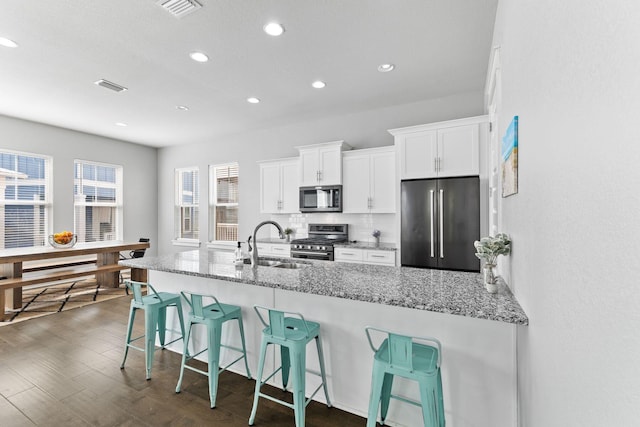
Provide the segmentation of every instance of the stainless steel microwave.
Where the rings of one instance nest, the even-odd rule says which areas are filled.
[[[322,186],[300,187],[300,191],[299,202],[300,212],[306,213],[315,212],[342,212],[342,185],[337,185],[335,186]]]

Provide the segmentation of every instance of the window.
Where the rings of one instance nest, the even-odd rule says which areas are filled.
[[[0,215],[3,219],[0,223],[0,248],[32,247],[44,245],[51,226],[51,169],[52,161],[50,157],[1,150],[0,155]]]
[[[181,240],[199,240],[199,179],[198,168],[192,168],[176,169],[175,176],[176,199],[175,200],[175,217],[176,239]]]
[[[122,166],[104,164],[75,160],[74,165],[74,231],[77,236],[78,242],[89,242],[115,240],[122,240]]]
[[[237,242],[238,238],[238,163],[232,163],[230,164],[209,166],[210,195],[209,215],[210,233],[209,240],[214,241],[223,242],[228,241],[233,242]]]

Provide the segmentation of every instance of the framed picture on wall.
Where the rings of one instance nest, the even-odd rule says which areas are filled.
[[[518,116],[514,116],[514,117],[507,129],[502,141],[501,155],[502,161],[502,197],[506,197],[518,193]]]

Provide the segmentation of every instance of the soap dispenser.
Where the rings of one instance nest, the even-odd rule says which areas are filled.
[[[235,251],[235,265],[238,266],[242,266],[244,262],[244,259],[241,246],[242,242],[237,241],[237,247]]]

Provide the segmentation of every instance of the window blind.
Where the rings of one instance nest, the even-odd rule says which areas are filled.
[[[5,248],[44,246],[47,241],[51,212],[51,166],[52,162],[51,157],[6,151],[0,151],[0,215],[3,219],[0,223],[0,245]]]
[[[210,166],[210,188],[211,190],[209,212],[210,232],[209,241],[238,241],[238,213],[239,201],[238,196],[239,170],[237,162],[228,164]]]
[[[176,198],[174,219],[175,223],[176,237],[179,239],[190,239],[197,240],[199,237],[199,179],[198,168],[194,167],[192,168],[176,169],[175,176]]]
[[[74,232],[77,236],[78,242],[85,242],[104,241],[121,239],[122,233],[121,229],[122,199],[122,166],[109,165],[77,160],[74,163]]]

